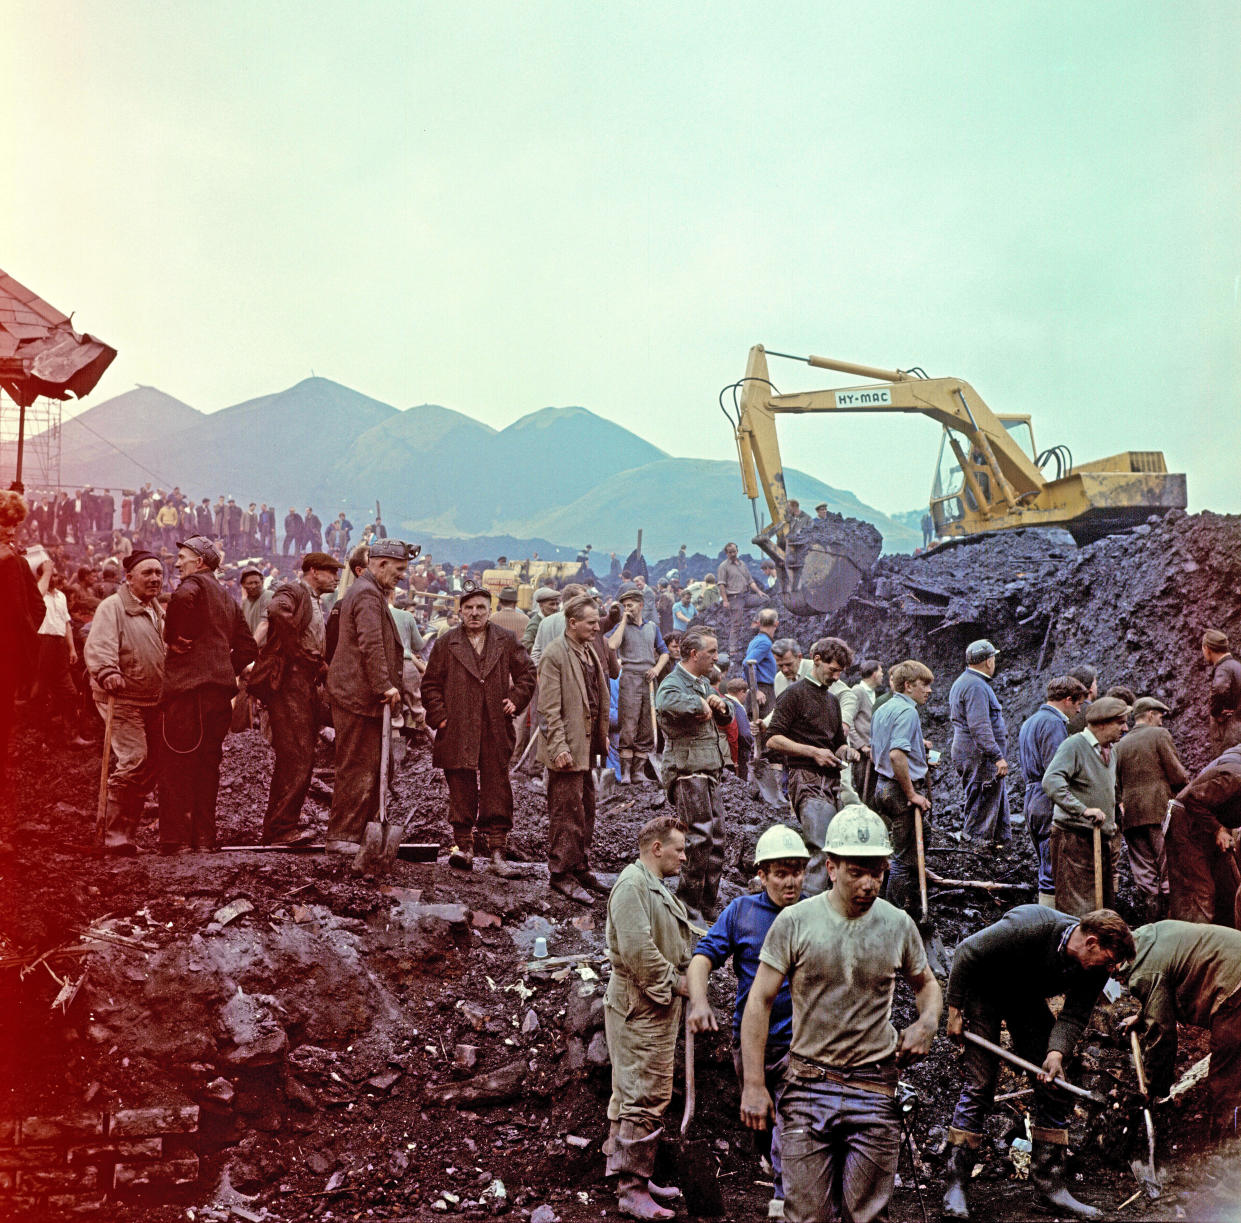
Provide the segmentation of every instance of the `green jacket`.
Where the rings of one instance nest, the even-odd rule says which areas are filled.
[[[726,701],[724,710],[706,719],[701,718],[702,702],[713,692],[707,679],[693,676],[679,663],[658,687],[655,699],[655,709],[665,740],[660,782],[666,787],[679,777],[699,773],[718,774],[731,760],[726,746],[716,728],[727,726],[733,719],[731,704]]]
[[[606,995],[608,1003],[623,1016],[628,1016],[640,1002],[642,994],[658,1005],[670,1005],[677,977],[689,964],[694,933],[684,906],[639,859],[623,869],[608,898],[605,939],[612,972]]]
[[[1241,991],[1241,931],[1213,925],[1164,920],[1134,930],[1135,956],[1128,983],[1130,991],[1142,1004],[1138,1030],[1141,1037],[1152,1093],[1164,1096],[1172,1082],[1177,1053],[1177,1022],[1208,1028],[1216,1011]]]

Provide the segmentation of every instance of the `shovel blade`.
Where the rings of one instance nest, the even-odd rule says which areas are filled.
[[[382,830],[381,860],[386,868],[396,861],[402,846],[405,829],[402,825],[388,824]]]
[[[688,1214],[692,1217],[716,1218],[724,1215],[724,1205],[718,1177],[718,1163],[710,1139],[682,1139],[678,1162],[678,1181]]]
[[[948,954],[936,927],[931,919],[925,919],[917,924],[924,946],[929,968],[938,979],[948,976]]]
[[[384,826],[375,822],[370,822],[365,827],[361,844],[353,862],[353,870],[357,873],[367,873],[373,871],[382,858],[384,850]]]

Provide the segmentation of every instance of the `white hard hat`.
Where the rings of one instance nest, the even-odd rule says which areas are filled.
[[[866,857],[889,857],[892,852],[886,825],[880,816],[860,802],[843,807],[832,820],[827,831],[825,851],[837,857],[859,858]]]
[[[810,855],[800,835],[788,826],[778,824],[769,828],[758,838],[754,858],[756,866],[769,861],[797,858],[808,860]]]

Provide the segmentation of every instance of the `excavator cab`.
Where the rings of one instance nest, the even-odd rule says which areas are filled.
[[[978,448],[971,448],[967,437],[945,425],[942,434],[929,504],[936,536],[952,533],[947,529],[965,519],[967,510],[977,515],[981,509],[973,490],[974,485],[989,499],[992,495],[989,468],[986,456]],[[997,414],[997,419],[1011,438],[1033,461],[1038,461],[1031,421],[1029,414]],[[966,481],[959,454],[964,454],[973,479],[970,485]]]

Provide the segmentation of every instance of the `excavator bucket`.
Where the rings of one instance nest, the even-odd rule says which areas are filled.
[[[779,575],[781,598],[788,611],[799,617],[834,613],[847,603],[864,577],[871,573],[882,549],[882,535],[872,524],[830,513],[825,518],[795,526],[786,538],[783,554],[763,535],[752,541],[775,561]]]

